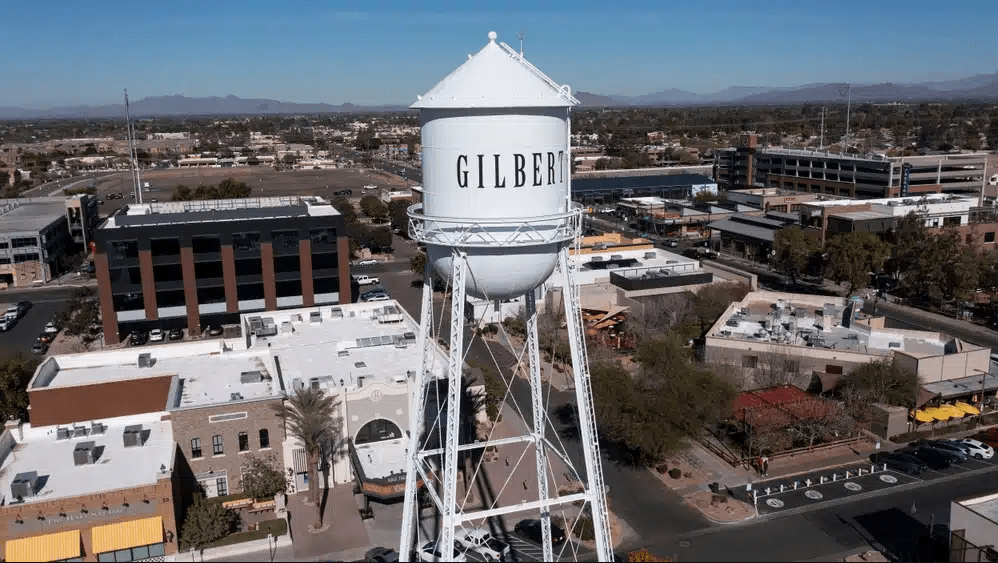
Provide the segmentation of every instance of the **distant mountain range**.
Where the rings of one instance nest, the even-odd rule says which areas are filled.
[[[593,94],[579,91],[575,95],[585,107],[618,106],[692,106],[715,105],[766,105],[832,102],[843,101],[847,83],[818,83],[792,87],[750,87],[734,86],[714,93],[702,94],[676,89],[670,89],[650,94],[634,96]],[[852,84],[852,99],[854,103],[874,102],[878,103],[899,102],[985,100],[998,100],[998,73],[977,75],[957,80],[901,84]]]
[[[840,83],[818,83],[794,87],[756,87],[734,86],[714,93],[702,94],[676,89],[669,89],[654,93],[635,96],[603,95],[581,91],[574,93],[584,107],[700,106],[709,105],[766,105],[841,102],[847,85]],[[362,106],[349,103],[335,105],[324,103],[297,103],[266,99],[245,99],[232,95],[224,97],[189,98],[182,95],[146,97],[129,104],[132,116],[305,114],[317,113],[406,111],[407,105]],[[989,100],[998,100],[998,73],[978,75],[957,80],[901,84],[852,84],[852,99],[854,103],[874,102],[878,103],[903,102]],[[37,109],[13,107],[0,107],[0,120],[51,118],[111,118],[124,116],[124,104],[91,106],[83,105]]]

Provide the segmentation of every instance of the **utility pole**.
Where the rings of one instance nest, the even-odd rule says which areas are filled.
[[[850,123],[851,101],[851,83],[847,85],[845,93],[840,95],[847,95],[847,109],[846,130],[844,139],[840,148],[840,154],[844,153],[849,140],[850,132]]]
[[[824,126],[825,118],[825,112],[826,108],[822,107],[821,122],[820,131],[819,152],[823,149]]]

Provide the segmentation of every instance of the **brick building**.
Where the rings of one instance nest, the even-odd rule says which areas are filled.
[[[196,336],[209,326],[236,324],[241,313],[350,302],[349,247],[342,216],[321,197],[284,197],[162,203],[130,204],[113,214],[95,231],[95,265],[106,342],[117,343],[133,330],[181,328]]]
[[[177,552],[178,527],[186,501],[192,491],[189,473],[176,447],[169,422],[160,421],[158,413],[141,417],[128,417],[60,426],[33,426],[13,421],[7,424],[0,438],[0,456],[4,469],[0,477],[0,535],[4,561],[129,561],[168,556]]]

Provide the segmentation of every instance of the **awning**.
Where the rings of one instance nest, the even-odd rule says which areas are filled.
[[[5,545],[5,556],[7,562],[26,562],[37,561],[46,562],[81,557],[81,539],[79,530],[70,530],[62,532],[7,541]]]
[[[954,402],[954,406],[958,408],[964,412],[970,415],[979,415],[980,411],[975,407],[971,405],[961,401]]]
[[[109,525],[94,527],[91,531],[92,549],[93,553],[102,553],[163,542],[163,531],[162,516],[136,520]]]

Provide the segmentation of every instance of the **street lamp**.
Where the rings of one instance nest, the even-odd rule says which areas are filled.
[[[980,393],[977,407],[978,407],[979,412],[983,413],[983,407],[986,379],[989,374],[990,373],[978,368],[974,368],[974,372],[979,372],[982,376],[981,385],[981,389]],[[980,422],[980,417],[977,421]]]

